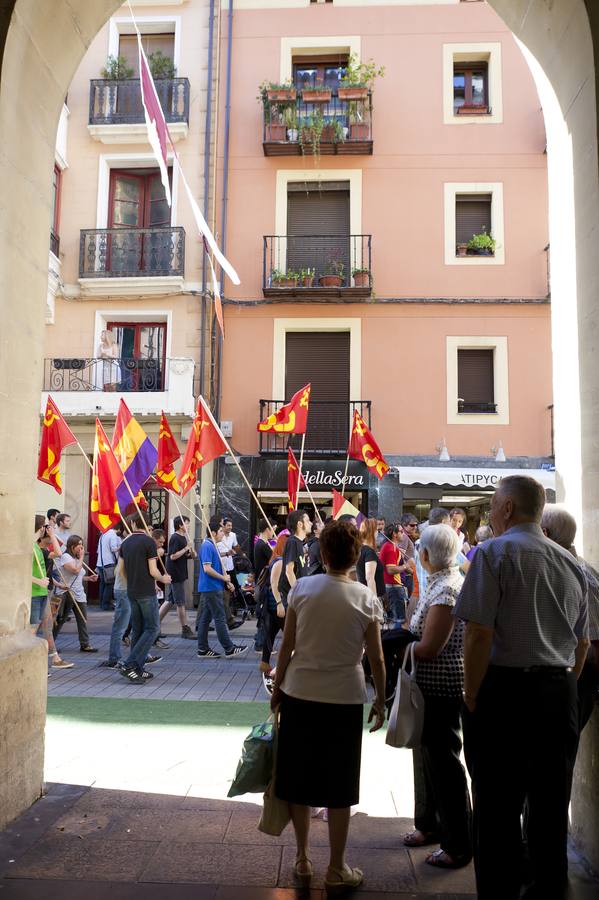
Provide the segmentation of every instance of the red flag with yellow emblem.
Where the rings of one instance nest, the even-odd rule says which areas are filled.
[[[117,496],[117,490],[123,481],[123,474],[110,443],[99,420],[96,418],[96,430],[94,447],[92,477],[92,486],[90,502],[91,519],[103,534],[122,518]]]
[[[363,462],[370,468],[379,479],[383,478],[389,470],[389,466],[385,460],[372,434],[359,414],[355,409],[354,417],[348,450],[348,456]]]
[[[293,451],[289,446],[288,451],[288,504],[289,512],[294,511],[297,506],[297,500],[299,491],[306,486],[303,475],[300,472],[298,463]]]
[[[42,429],[37,479],[52,486],[58,493],[62,494],[62,484],[60,470],[60,463],[62,451],[65,447],[77,441],[51,397],[48,396],[45,415],[43,422]]]
[[[179,476],[180,489],[183,496],[195,485],[197,470],[209,462],[218,457],[227,451],[227,446],[219,429],[204,405],[203,399],[199,397],[197,411],[192,427]]]
[[[258,423],[257,428],[258,432],[274,432],[279,433],[302,434],[306,433],[311,386],[310,382],[297,392],[288,403],[262,421]]]
[[[180,458],[181,454],[165,414],[162,412],[158,441],[158,453],[157,470],[155,478],[157,484],[162,487],[179,495],[180,490],[173,464]]]

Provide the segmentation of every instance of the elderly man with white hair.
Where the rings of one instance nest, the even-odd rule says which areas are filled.
[[[454,617],[453,613],[463,582],[456,560],[459,541],[456,533],[447,523],[427,526],[420,539],[419,552],[421,562],[428,574],[426,590],[420,598],[410,623],[410,629],[418,638],[414,651],[418,662],[416,680],[425,698],[425,714],[421,746],[414,756],[420,755],[424,772],[424,785],[415,780],[416,830],[404,838],[406,845],[420,845],[433,842],[436,832],[441,846],[427,857],[426,862],[439,868],[456,868],[467,865],[472,857],[471,830],[471,806],[465,771],[460,759],[462,745],[461,718],[463,683],[463,645],[464,623]],[[434,799],[434,808],[429,808],[430,821],[425,821],[423,798],[417,795],[424,790],[427,798]]]

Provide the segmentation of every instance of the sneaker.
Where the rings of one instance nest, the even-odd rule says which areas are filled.
[[[65,669],[72,668],[75,664],[59,658],[54,660],[51,664],[51,668],[58,668]]]
[[[145,664],[152,664],[157,662],[161,660],[163,656],[157,655],[149,655],[146,659]]]
[[[154,677],[153,674],[145,670],[140,673],[134,668],[121,667],[119,672],[132,683],[138,684],[142,684],[150,680]]]
[[[153,645],[154,646],[160,649],[169,649],[169,645],[159,637],[155,641]]]
[[[191,628],[187,625],[182,626],[181,637],[184,639],[188,639],[195,640],[195,636]]]
[[[271,671],[270,673],[262,672],[262,678],[263,684],[266,691],[269,696],[272,696],[274,687],[274,678]]]
[[[109,660],[103,660],[99,665],[99,667],[114,669],[120,668],[119,667],[119,662],[117,661],[113,662]]]
[[[200,658],[213,659],[220,659],[222,655],[218,653],[211,649],[206,650],[208,651],[202,651],[198,650],[196,655]]]
[[[225,653],[226,658],[238,657],[244,655],[248,650],[248,646],[234,645],[233,648]]]
[[[95,648],[94,648],[89,645],[85,645],[80,647],[80,652],[85,653],[97,653],[99,649]]]

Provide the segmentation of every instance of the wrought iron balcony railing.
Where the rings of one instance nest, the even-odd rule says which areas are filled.
[[[72,392],[154,392],[167,390],[168,386],[166,377],[170,361],[164,358],[142,359],[127,358],[123,357],[112,360],[93,358],[48,358],[44,360],[44,373],[43,390],[53,392],[67,391]]]
[[[371,235],[322,235],[263,236],[263,292],[265,296],[291,296],[311,299],[316,296],[341,295],[369,296],[372,289],[371,258]]]
[[[310,400],[309,425],[306,433],[305,452],[313,457],[326,456],[342,456],[346,454],[349,441],[349,432],[355,409],[362,417],[370,428],[371,401],[322,401]],[[264,455],[273,454],[285,455],[288,446],[299,452],[303,436],[284,433],[266,432],[259,432],[259,452]],[[260,400],[260,422],[277,411],[286,401]]]
[[[181,226],[173,227],[93,229],[82,230],[80,236],[80,253],[79,278],[141,277],[146,276],[184,276],[185,232]]]
[[[140,79],[111,80],[94,79],[90,81],[89,125],[141,124],[145,121],[141,98]],[[167,122],[172,123],[183,122],[189,124],[190,86],[188,78],[157,79],[155,83],[158,96]]]
[[[363,89],[346,89],[339,92],[327,90],[322,95],[329,98],[322,102],[315,102],[309,99],[310,94],[300,90],[270,92],[264,96],[263,149],[266,156],[291,155],[371,155],[373,148],[372,123],[372,93]]]
[[[458,413],[480,413],[484,414],[488,413],[492,414],[497,412],[497,404],[490,402],[478,402],[466,401],[459,399],[458,402]]]

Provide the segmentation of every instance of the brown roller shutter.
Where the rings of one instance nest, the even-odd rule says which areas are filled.
[[[456,243],[467,243],[474,234],[481,233],[484,229],[488,234],[492,234],[491,221],[491,194],[462,195],[458,194],[456,198]]]
[[[494,404],[494,349],[459,349],[458,354],[458,397],[463,400],[466,404],[471,403]]]
[[[288,332],[286,336],[286,360],[285,395],[287,399],[308,382],[312,385],[311,400],[305,449],[320,450],[339,450],[347,446],[349,429],[350,332]],[[292,446],[297,446],[299,442],[296,436]]]
[[[289,184],[288,191],[287,232],[288,238],[287,267],[293,269],[312,268],[316,269],[316,279],[326,272],[327,263],[333,258],[343,261],[345,282],[349,283],[350,248],[349,243],[350,221],[350,197],[348,182],[328,183],[326,190],[316,183],[300,183]]]

